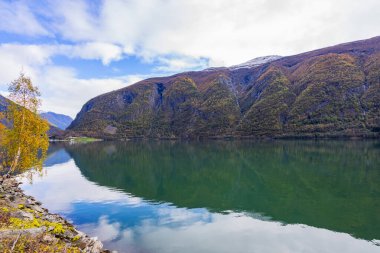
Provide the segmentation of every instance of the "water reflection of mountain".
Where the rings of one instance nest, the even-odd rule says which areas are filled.
[[[380,208],[380,153],[374,142],[298,142],[294,141],[257,143],[249,142],[215,142],[202,143],[162,142],[139,142],[113,143],[107,142],[68,146],[66,149],[82,172],[88,179],[101,185],[119,188],[132,194],[146,199],[173,203],[180,207],[205,207],[218,212],[229,210],[260,213],[273,219],[287,223],[300,223],[332,230],[349,233],[361,238],[368,239],[380,239],[380,218],[377,213]]]
[[[44,166],[47,167],[68,162],[71,158],[71,157],[67,152],[65,148],[65,145],[61,143],[53,143],[49,145],[49,148],[47,153],[47,157],[45,161],[44,162]]]

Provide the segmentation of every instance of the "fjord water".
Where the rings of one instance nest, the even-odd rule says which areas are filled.
[[[380,141],[374,141],[213,141],[201,142],[159,141],[101,142],[85,144],[52,144],[45,165],[44,176],[33,178],[33,184],[24,183],[23,188],[27,193],[36,197],[52,212],[59,213],[71,221],[81,230],[102,240],[106,248],[123,252],[165,253],[170,252],[371,252],[380,252]]]

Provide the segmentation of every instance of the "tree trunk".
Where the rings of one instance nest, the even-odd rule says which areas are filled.
[[[6,174],[10,174],[9,173],[14,171],[16,168],[18,164],[19,159],[21,154],[21,148],[19,144],[18,150],[14,159],[10,168],[9,172]]]
[[[14,158],[11,166],[10,169],[7,174],[8,174],[14,171],[17,167],[21,154],[21,141],[18,146],[18,149],[16,154]],[[24,111],[22,111],[22,123],[20,129],[20,133],[19,135],[21,136],[23,132],[24,128],[25,120],[25,113],[24,109],[20,109]]]

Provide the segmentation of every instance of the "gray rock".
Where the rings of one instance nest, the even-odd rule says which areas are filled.
[[[33,197],[26,196],[19,187],[19,183],[13,178],[0,176],[0,197],[3,201],[8,202],[7,205],[18,210],[12,212],[12,216],[18,218],[28,220],[32,220],[36,218],[56,223],[61,223],[70,226],[68,222],[60,216],[55,214],[50,214],[47,209],[42,207],[40,202],[36,201]],[[78,246],[85,252],[90,253],[97,253],[104,252],[102,243],[96,238],[90,238],[82,232],[79,231],[74,228],[66,231],[62,235],[56,236],[49,234],[44,234],[48,231],[54,230],[54,227],[48,227],[43,226],[43,227],[28,229],[12,229],[0,230],[0,238],[12,236],[18,236],[24,234],[26,234],[34,236],[43,234],[42,241],[49,243],[53,243],[58,242],[59,238],[63,240],[67,246],[73,245],[73,238],[79,235],[79,239],[74,244]],[[36,212],[28,212],[18,205],[22,205],[35,211]]]
[[[25,234],[34,235],[38,235],[45,232],[46,231],[46,227],[43,226],[38,228],[24,229],[16,229],[0,230],[0,238],[2,238],[10,236],[16,236],[20,234],[22,235]]]
[[[44,218],[49,221],[52,222],[64,222],[64,218],[63,220],[59,215],[53,214],[46,214]]]
[[[40,206],[34,205],[30,207],[32,208],[30,209],[32,209],[38,212],[42,212],[40,213],[45,212],[43,210]]]
[[[18,211],[14,213],[13,216],[17,218],[24,219],[33,220],[34,217],[33,214],[26,212],[22,211]]]
[[[101,253],[103,250],[103,245],[100,241],[95,238],[91,238],[90,240],[94,241],[88,246],[84,249],[84,252],[89,253]]]
[[[58,238],[57,238],[50,234],[45,234],[42,239],[42,241],[46,243],[51,243],[49,244],[53,243],[57,243],[58,242]]]

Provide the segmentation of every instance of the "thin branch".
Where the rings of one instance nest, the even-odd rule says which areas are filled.
[[[12,246],[10,253],[12,253],[17,243],[17,242],[19,239],[21,235],[21,233],[19,233],[17,237]]]

